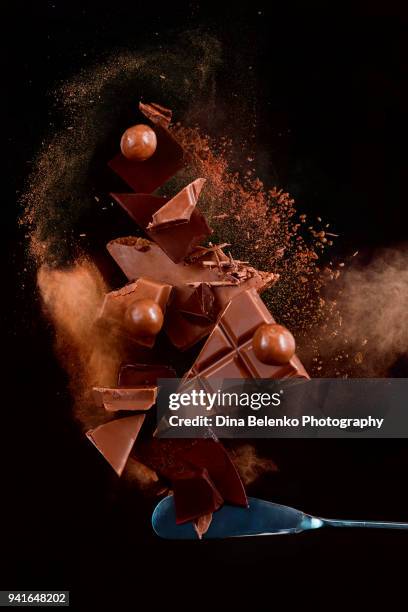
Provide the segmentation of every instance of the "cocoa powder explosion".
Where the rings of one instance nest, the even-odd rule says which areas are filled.
[[[106,291],[111,289],[88,254],[88,246],[99,246],[98,221],[109,215],[113,205],[108,195],[109,186],[99,190],[94,177],[105,169],[110,153],[118,147],[120,135],[132,122],[132,113],[141,95],[172,107],[179,122],[172,129],[191,157],[191,164],[165,185],[168,193],[173,193],[199,176],[208,180],[199,205],[214,230],[212,242],[230,242],[232,255],[262,270],[279,273],[280,279],[263,297],[277,321],[288,326],[297,339],[298,353],[312,376],[351,376],[384,375],[397,355],[406,349],[408,326],[401,324],[408,300],[407,252],[386,252],[379,255],[369,268],[359,269],[352,265],[352,255],[346,265],[329,254],[336,236],[328,223],[298,213],[293,199],[279,186],[265,185],[256,177],[256,159],[250,151],[238,172],[236,150],[241,151],[251,136],[246,130],[250,120],[234,126],[235,139],[206,135],[203,109],[216,108],[217,96],[215,70],[220,61],[220,49],[217,41],[202,36],[198,39],[184,35],[184,42],[190,44],[188,56],[179,45],[164,54],[160,49],[139,55],[119,54],[60,86],[53,94],[63,126],[57,129],[52,126],[36,159],[22,201],[25,209],[20,222],[27,227],[27,256],[36,273],[44,311],[54,325],[56,353],[69,374],[76,414],[85,429],[101,423],[104,417],[102,409],[95,406],[89,393],[92,386],[113,386],[122,356],[113,339],[91,327]],[[261,471],[277,469],[273,462],[257,457],[253,447],[247,444],[237,448],[235,460],[245,482],[252,482]],[[127,473],[143,487],[158,481],[154,473],[133,461]],[[84,233],[81,223],[91,216],[95,223]],[[378,297],[383,307],[378,310]],[[392,302],[385,296],[393,294]]]

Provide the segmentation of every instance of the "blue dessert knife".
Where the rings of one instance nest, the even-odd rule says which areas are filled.
[[[242,508],[225,504],[221,509],[214,513],[212,522],[203,539],[218,539],[225,538],[298,533],[323,527],[350,527],[369,528],[402,529],[408,530],[408,523],[372,521],[325,519],[311,516],[293,508],[255,498],[249,498],[249,508]],[[177,526],[176,521],[174,501],[173,497],[169,496],[162,500],[156,507],[152,516],[152,522],[153,528],[157,535],[167,539],[197,539],[197,535],[191,522]]]

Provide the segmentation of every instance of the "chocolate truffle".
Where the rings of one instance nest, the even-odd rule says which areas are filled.
[[[272,365],[282,365],[288,363],[295,353],[296,346],[294,337],[288,329],[278,324],[261,324],[253,335],[253,348],[255,355],[260,362]]]
[[[157,140],[155,132],[149,126],[142,124],[138,124],[127,129],[122,136],[120,146],[122,153],[127,159],[134,161],[144,161],[150,158],[155,152],[157,145]]]
[[[151,299],[139,299],[132,303],[128,308],[125,314],[125,322],[127,330],[136,337],[144,337],[155,336],[161,329],[164,320],[163,313],[159,305]]]

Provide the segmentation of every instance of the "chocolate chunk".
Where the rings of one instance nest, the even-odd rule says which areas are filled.
[[[174,263],[157,244],[141,238],[129,237],[116,239],[108,243],[107,249],[129,280],[134,280],[140,277],[146,276],[159,282],[167,283],[174,286],[194,282],[198,284],[219,279],[219,274],[216,269],[203,268],[199,260],[191,263]]]
[[[196,288],[185,285],[174,288],[167,314],[164,329],[172,344],[180,350],[187,350],[210,333],[213,327],[215,315],[214,298],[212,290],[205,285],[201,284]]]
[[[133,189],[137,192],[148,194],[154,191],[184,166],[184,153],[181,146],[168,130],[158,123],[152,125],[152,129],[156,136],[157,144],[156,149],[153,155],[147,159],[143,161],[132,160],[128,159],[121,153],[115,156],[109,163],[110,168],[117,174]]]
[[[157,281],[141,277],[137,281],[128,284],[118,290],[110,292],[106,295],[98,317],[98,321],[105,324],[116,325],[119,330],[127,335],[134,341],[144,346],[153,347],[156,335],[160,330],[163,320],[163,314],[172,289],[171,285],[161,283]],[[152,323],[153,327],[146,328],[143,333],[136,329],[134,313],[139,310],[142,304],[146,304],[148,299],[151,309],[153,305],[159,308],[161,320],[161,324],[158,326],[157,316]]]
[[[253,344],[253,335],[260,325],[276,323],[254,288],[241,293],[232,300],[221,314],[214,328],[197,358],[186,378],[187,379],[197,376],[208,383],[225,378],[268,378],[309,377],[301,363],[294,355],[286,365],[270,365],[262,363],[255,355]]]
[[[204,183],[206,179],[198,179],[188,185],[178,193],[175,197],[171,199],[152,215],[152,221],[148,224],[147,229],[152,230],[154,229],[161,230],[167,227],[187,223],[190,219],[191,215],[195,208]]]
[[[192,186],[189,185],[172,199],[150,195],[142,193],[136,194],[110,194],[114,198],[137,224],[145,231],[148,236],[158,244],[171,260],[177,263],[183,260],[194,248],[198,243],[212,232],[204,217],[196,207],[192,210],[190,218],[180,225],[172,225],[168,227],[148,229],[155,213],[159,211],[169,203],[175,200],[179,203],[186,204],[188,189]],[[168,216],[172,213],[167,210]]]
[[[196,248],[188,258],[186,262],[176,264],[167,256],[157,244],[145,239],[131,236],[115,239],[107,244],[107,250],[130,281],[145,276],[160,282],[169,284],[174,286],[188,284],[193,288],[199,287],[203,283],[208,284],[213,292],[219,306],[224,307],[234,296],[250,287],[254,286],[259,292],[269,287],[277,280],[278,275],[270,273],[259,272],[254,269],[253,276],[236,285],[223,285],[224,281],[228,282],[228,275],[216,267],[217,260],[213,249]],[[214,267],[202,266],[202,257],[214,263]],[[227,260],[227,256],[221,252],[220,256]],[[222,283],[215,286],[211,283]]]
[[[129,417],[116,419],[86,432],[87,436],[116,472],[120,477],[127,462],[128,458],[145,418],[145,414]]]
[[[172,111],[156,103],[145,104],[139,101],[139,108],[142,113],[154,124],[158,124],[165,128],[168,128],[170,124],[172,116]]]
[[[214,293],[208,285],[201,283],[200,285],[192,290],[189,295],[179,306],[180,312],[193,318],[194,319],[202,319],[206,322],[213,322],[215,318],[215,307],[214,302],[215,300]],[[181,288],[177,288],[179,292]]]
[[[177,310],[169,309],[165,320],[164,329],[169,339],[176,348],[182,351],[187,350],[196,344],[210,333],[214,325],[214,323],[198,319],[193,321]]]
[[[211,524],[213,515],[214,514],[210,513],[202,516],[195,520],[193,525],[199,539],[202,539],[202,537],[208,530]]]
[[[114,412],[122,410],[131,411],[145,411],[149,409],[155,404],[157,396],[157,386],[141,386],[132,388],[118,388],[94,387],[93,392],[94,396],[98,404],[102,404],[106,411],[110,412]]]
[[[176,372],[171,366],[151,364],[126,364],[121,366],[119,371],[118,382],[118,387],[133,387],[139,385],[157,385],[158,379],[172,378],[176,378]]]
[[[184,522],[195,519],[211,511],[204,501],[196,498],[183,488],[177,490],[177,483],[184,473],[189,472],[194,468],[196,478],[206,478],[202,470],[207,470],[210,480],[225,502],[245,507],[247,506],[247,500],[244,488],[235,467],[225,449],[220,442],[213,439],[182,440],[154,438],[148,442],[138,441],[133,452],[137,459],[155,471],[170,482],[175,494],[175,502],[177,507],[177,496],[182,497],[177,508],[182,508],[177,515],[177,522]]]
[[[210,515],[222,506],[224,501],[222,497],[209,476],[207,469],[188,469],[181,472],[178,477],[173,483],[173,488],[176,517],[176,523],[180,524],[198,519],[197,515],[198,507],[203,514]],[[190,503],[193,498],[194,504]]]

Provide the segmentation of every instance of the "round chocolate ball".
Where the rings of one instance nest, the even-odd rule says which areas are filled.
[[[132,303],[128,308],[125,315],[126,326],[129,332],[135,336],[140,338],[154,336],[159,332],[162,327],[164,318],[163,313],[159,305],[154,301],[150,299],[139,299]]]
[[[127,159],[135,161],[144,161],[150,158],[155,152],[157,145],[157,140],[155,132],[149,126],[142,124],[138,124],[127,129],[122,136],[120,145],[122,153]]]
[[[255,355],[261,362],[271,365],[283,365],[288,363],[295,353],[296,348],[295,339],[289,330],[283,326],[278,324],[262,324],[257,329],[253,337],[253,347]]]

